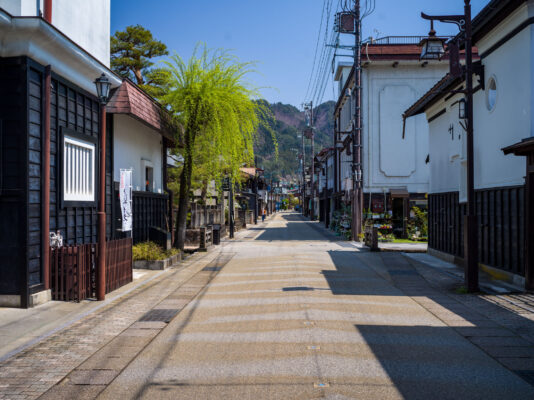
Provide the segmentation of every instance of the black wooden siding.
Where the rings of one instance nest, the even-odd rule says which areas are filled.
[[[42,164],[41,155],[41,148],[42,140],[41,129],[43,121],[43,99],[42,95],[43,77],[42,73],[36,67],[29,63],[28,74],[28,183],[28,269],[28,285],[32,287],[42,283],[41,262],[41,171]]]
[[[18,295],[28,288],[23,284],[27,279],[27,248],[28,234],[27,225],[28,221],[27,196],[27,148],[28,144],[27,135],[27,68],[26,59],[16,58],[0,58],[0,230],[0,294],[7,294]],[[23,307],[27,298],[23,296]]]
[[[97,238],[97,206],[81,207],[61,207],[59,192],[59,175],[62,171],[59,165],[58,147],[60,143],[61,127],[69,128],[79,133],[98,138],[99,130],[99,105],[95,98],[58,77],[53,75],[51,99],[51,161],[50,230],[60,230],[66,243],[73,244],[96,242]],[[112,161],[111,148],[111,138],[108,134],[106,153],[106,193],[107,234],[110,238],[111,216],[111,191],[109,186],[111,182]],[[97,166],[95,171],[98,177],[98,152],[96,160]],[[95,182],[98,190],[98,178]]]
[[[487,189],[476,191],[476,204],[479,228],[479,262],[494,267],[516,274],[524,276],[525,232],[525,221],[524,217],[525,203],[525,195],[524,186]],[[466,210],[465,205],[458,203],[458,192],[429,194],[429,247],[458,257],[463,258],[463,216]]]
[[[42,286],[41,243],[41,178],[43,127],[43,95],[44,67],[26,57],[0,59],[0,122],[2,131],[0,139],[0,167],[0,244],[3,256],[0,262],[0,294],[21,294],[23,290],[38,291]],[[99,133],[99,105],[93,96],[56,75],[52,73],[51,106],[51,156],[50,231],[60,230],[67,244],[96,242],[97,238],[97,207],[61,207],[58,194],[60,189],[58,175],[62,170],[58,167],[61,126],[97,138]],[[112,135],[108,135],[106,155],[106,192],[107,236],[111,238]],[[98,169],[95,182],[98,189]]]

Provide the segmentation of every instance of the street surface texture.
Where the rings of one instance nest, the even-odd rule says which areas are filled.
[[[42,394],[44,399],[314,399],[534,399],[534,302],[530,295],[501,296],[457,294],[458,280],[398,253],[371,253],[339,240],[318,225],[294,213],[279,213],[266,223],[239,233],[236,240],[226,242],[214,251],[191,260],[182,268],[153,282],[0,364],[0,398],[35,398]]]

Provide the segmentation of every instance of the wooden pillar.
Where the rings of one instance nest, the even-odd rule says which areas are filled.
[[[525,230],[525,248],[526,252],[525,256],[525,288],[528,290],[534,290],[534,150],[527,156],[525,198],[525,219],[526,223]]]
[[[44,91],[44,113],[43,117],[44,121],[43,144],[43,166],[42,201],[42,224],[41,231],[42,237],[41,241],[42,251],[42,279],[45,291],[50,288],[50,257],[49,253],[50,211],[50,156],[51,102],[51,68],[50,65],[45,68]]]

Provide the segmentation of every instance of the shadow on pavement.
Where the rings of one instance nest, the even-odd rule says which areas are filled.
[[[531,342],[534,338],[534,321],[524,317],[519,313],[490,301],[491,296],[459,294],[454,291],[461,283],[450,277],[436,277],[430,284],[405,257],[398,253],[360,253],[352,251],[339,250],[328,252],[337,270],[322,270],[333,295],[388,296],[408,296],[447,325],[443,327],[379,325],[355,325],[397,388],[405,398],[429,398],[421,394],[441,393],[436,398],[527,398],[534,395],[534,347]],[[524,380],[519,380],[505,369],[509,369]],[[459,390],[455,395],[449,390],[452,386]],[[519,335],[527,334],[529,342]],[[441,275],[436,270],[430,274]]]
[[[311,241],[334,242],[341,239],[338,239],[328,237],[317,229],[314,229],[314,225],[318,222],[312,222],[307,220],[303,217],[295,213],[289,214],[282,214],[281,219],[285,222],[285,226],[279,227],[271,227],[261,228],[265,231],[254,240],[259,241]]]
[[[354,325],[404,399],[527,399],[534,394],[534,388],[523,381],[471,344],[449,327],[409,326]]]

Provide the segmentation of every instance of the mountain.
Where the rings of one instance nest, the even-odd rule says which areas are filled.
[[[306,126],[306,120],[304,112],[289,104],[276,103],[266,104],[275,119],[270,121],[264,120],[275,133],[278,145],[278,159],[275,158],[275,149],[271,133],[267,128],[260,127],[254,148],[258,166],[264,169],[266,178],[283,178],[291,180],[297,177],[299,173],[298,155],[302,149],[302,139],[298,137]],[[315,136],[315,153],[322,149],[333,145],[333,138],[334,122],[333,115],[335,102],[329,101],[314,108]],[[305,138],[306,164],[310,165],[311,144],[309,139]]]

